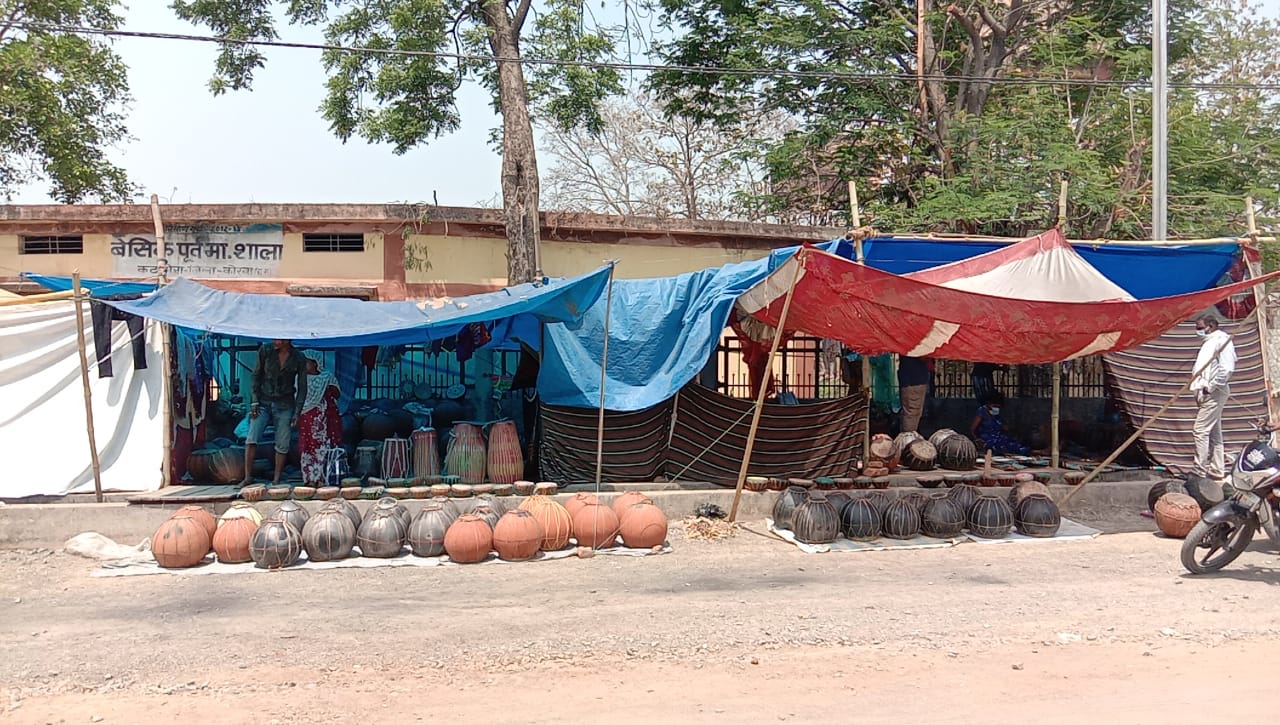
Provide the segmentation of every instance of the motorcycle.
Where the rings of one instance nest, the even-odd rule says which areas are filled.
[[[1181,563],[1191,574],[1205,574],[1218,571],[1233,561],[1246,550],[1259,529],[1264,530],[1273,543],[1280,546],[1280,477],[1280,452],[1270,445],[1273,429],[1267,422],[1256,423],[1257,438],[1242,450],[1232,467],[1231,478],[1235,493],[1207,510],[1185,538],[1181,548]]]

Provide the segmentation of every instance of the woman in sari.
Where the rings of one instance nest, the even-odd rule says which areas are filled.
[[[321,354],[312,350],[305,353],[308,360],[308,373],[306,394],[298,424],[300,456],[303,482],[308,486],[325,486],[325,472],[324,468],[326,449],[339,445],[341,438],[341,421],[337,405],[340,392],[335,376],[324,370]]]

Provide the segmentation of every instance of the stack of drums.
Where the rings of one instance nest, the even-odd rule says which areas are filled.
[[[921,438],[909,442],[902,451],[900,458],[903,465],[912,470],[919,471],[929,471],[934,468],[937,457],[937,450],[929,441]]]
[[[425,479],[425,478],[439,476],[441,472],[441,467],[438,448],[438,435],[434,428],[423,427],[416,430],[410,435],[413,465],[413,477]]]
[[[445,458],[444,467],[448,474],[459,476],[459,483],[468,484],[482,483],[485,478],[487,462],[484,437],[481,428],[476,424],[459,422],[454,425]]]
[[[898,458],[893,439],[885,434],[875,434],[870,440],[866,469],[886,469],[890,472],[898,467]]]
[[[942,429],[934,433],[930,440],[937,452],[937,462],[943,469],[962,471],[971,470],[975,465],[977,458],[976,446],[969,438],[950,429]]]
[[[406,478],[409,473],[409,440],[405,438],[392,437],[385,440],[382,453],[382,477],[388,479],[397,479]]]
[[[496,483],[513,483],[521,478],[524,472],[524,462],[517,429],[514,422],[510,420],[503,420],[493,423],[490,432],[487,459],[487,467],[489,480]]]

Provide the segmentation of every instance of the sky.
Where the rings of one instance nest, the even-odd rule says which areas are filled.
[[[120,38],[113,42],[129,69],[132,97],[128,126],[133,139],[112,154],[141,188],[144,199],[155,192],[163,203],[398,202],[495,207],[500,205],[500,159],[488,143],[490,130],[500,124],[486,91],[468,83],[457,93],[462,129],[398,156],[386,145],[370,145],[356,138],[344,143],[334,137],[318,110],[324,95],[324,73],[317,50],[266,49],[267,66],[257,72],[253,90],[212,96],[205,85],[214,70],[215,44],[165,40]],[[209,34],[174,17],[167,0],[133,0],[125,13],[125,30]],[[45,185],[31,185],[14,193],[14,204],[51,203]],[[278,31],[285,40],[320,42],[318,30],[285,26]],[[1262,0],[1261,5],[1269,16],[1280,16],[1280,0]]]

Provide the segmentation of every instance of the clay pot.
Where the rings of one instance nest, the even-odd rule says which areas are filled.
[[[524,561],[532,558],[538,553],[543,537],[543,532],[536,518],[527,510],[515,509],[503,515],[493,527],[493,547],[502,559],[509,561]]]
[[[1049,538],[1057,534],[1061,524],[1061,515],[1057,504],[1046,495],[1036,494],[1030,494],[1022,499],[1014,510],[1015,526],[1018,532],[1025,536],[1040,538]]]
[[[397,511],[392,508],[374,506],[362,522],[356,534],[356,541],[363,556],[375,558],[393,558],[400,554],[404,546],[406,531],[403,520]]]
[[[220,522],[235,518],[247,518],[252,520],[256,526],[261,524],[263,518],[261,514],[252,504],[242,501],[238,501],[232,503],[226,511],[220,516]]]
[[[980,538],[995,539],[1005,538],[1012,529],[1014,523],[1013,512],[1005,499],[993,496],[980,496],[970,509],[968,515],[967,522],[969,533]]]
[[[296,563],[302,552],[301,533],[282,519],[267,519],[258,528],[251,539],[250,548],[251,557],[258,568],[275,569],[287,567]]]
[[[474,505],[484,504],[492,507],[497,513],[499,517],[507,512],[508,506],[496,497],[491,494],[484,494],[476,497]]]
[[[470,512],[473,515],[479,516],[489,524],[491,528],[495,528],[502,515],[491,503],[485,502],[477,502],[472,508]]]
[[[162,568],[189,568],[201,563],[210,549],[210,538],[204,524],[191,516],[183,514],[173,516],[162,523],[154,533],[151,542],[151,547],[154,558]]]
[[[624,519],[625,515],[634,504],[643,503],[652,503],[651,499],[644,494],[638,491],[627,491],[615,497],[610,505],[620,522]]]
[[[568,544],[573,531],[572,518],[566,508],[554,500],[544,496],[534,496],[525,500],[518,508],[530,511],[536,518],[544,533],[544,537],[540,547],[542,551],[555,551],[565,548]]]
[[[459,563],[479,563],[487,558],[493,543],[493,530],[482,517],[466,514],[457,519],[448,529],[443,542],[445,550],[452,561]]]
[[[445,552],[444,545],[445,535],[456,517],[446,510],[444,505],[434,502],[428,502],[414,518],[410,525],[407,536],[407,540],[413,554],[420,557],[438,556]]]
[[[354,530],[358,530],[359,526],[362,522],[362,518],[359,511],[354,504],[344,498],[335,498],[326,503],[320,510],[331,509],[339,511],[345,515],[351,522]]]
[[[310,500],[315,494],[317,489],[315,487],[307,486],[295,486],[292,490],[292,497],[296,500]]]
[[[367,510],[362,522],[370,517],[374,511],[381,510],[393,511],[400,519],[403,527],[406,532],[410,523],[411,523],[412,517],[406,507],[397,500],[391,497],[383,497]]]
[[[969,511],[980,496],[978,489],[974,486],[967,483],[963,483],[954,487],[948,492],[948,496],[959,505],[962,511],[967,518]]]
[[[243,487],[239,492],[240,498],[246,502],[257,502],[262,500],[266,495],[266,486],[261,484],[253,484]]]
[[[310,561],[319,562],[340,560],[349,557],[356,542],[356,530],[351,521],[339,508],[325,507],[307,520],[302,531],[302,543]]]
[[[1041,483],[1032,480],[1016,482],[1011,488],[1007,498],[1007,502],[1012,510],[1016,511],[1018,506],[1025,497],[1032,495],[1042,495],[1048,497],[1050,495],[1048,487]]]
[[[223,484],[235,484],[241,482],[245,475],[244,461],[245,451],[243,447],[234,446],[223,448],[209,448],[194,452],[188,457],[187,464],[188,471],[195,481]]]
[[[315,496],[317,500],[327,501],[336,498],[340,492],[340,488],[335,486],[317,488]]]
[[[967,436],[951,431],[951,435],[943,437],[935,442],[931,439],[937,453],[937,464],[944,469],[962,471],[971,470],[976,463],[978,454],[975,444]],[[939,434],[935,433],[935,437]]]
[[[217,529],[217,521],[213,515],[208,510],[201,506],[195,505],[187,505],[182,507],[171,516],[186,515],[191,517],[203,526],[208,534],[211,540]]]
[[[878,516],[882,518],[884,513],[888,508],[896,499],[883,491],[877,490],[872,490],[862,498],[867,501],[872,505]]]
[[[799,542],[810,544],[826,544],[835,541],[840,532],[840,517],[834,506],[829,503],[824,492],[812,490],[806,500],[798,505],[792,515],[792,531]]]
[[[901,499],[913,506],[922,513],[925,506],[929,503],[931,499],[929,495],[920,491],[915,491],[902,496]]]
[[[1184,538],[1201,518],[1201,510],[1194,498],[1186,494],[1180,493],[1166,493],[1157,501],[1154,509],[1155,521],[1160,530],[1166,535],[1173,538]]]
[[[921,525],[921,518],[918,508],[907,501],[901,499],[891,503],[884,513],[882,524],[882,534],[888,538],[905,540],[913,538],[919,534]]]
[[[775,528],[792,530],[792,519],[795,509],[808,497],[809,493],[807,489],[797,486],[790,486],[778,496],[773,507],[772,516]]]
[[[279,518],[284,520],[300,532],[304,529],[306,523],[309,518],[309,513],[301,506],[293,501],[285,501],[278,506],[269,514],[267,518]]]
[[[921,532],[926,536],[943,539],[948,539],[960,535],[967,521],[965,513],[958,502],[948,496],[940,495],[930,499],[921,510]]]
[[[662,510],[649,501],[632,504],[620,518],[620,533],[624,543],[629,548],[651,548],[665,544],[668,528],[668,519]]]
[[[258,526],[249,518],[233,518],[225,521],[222,526],[218,526],[212,540],[212,546],[219,562],[224,563],[245,563],[251,561],[250,544]]]
[[[937,474],[926,475],[918,476],[916,480],[921,487],[928,489],[938,488],[944,483],[944,476]]]
[[[761,492],[766,490],[768,485],[768,478],[763,476],[747,476],[744,482],[744,489],[753,492]]]
[[[578,545],[594,549],[608,548],[613,546],[619,532],[620,524],[617,516],[612,509],[601,503],[584,505],[572,518],[572,530]]]
[[[844,506],[853,498],[845,491],[838,490],[825,493],[827,500],[835,509],[838,513],[842,511]]]
[[[918,471],[930,471],[935,467],[937,456],[937,449],[927,440],[919,439],[909,442],[901,453],[900,460],[902,465],[911,470]]]
[[[268,498],[277,501],[282,501],[288,498],[291,492],[291,488],[287,486],[280,486],[276,487],[268,487],[266,493]]]
[[[909,444],[917,440],[922,440],[922,436],[919,433],[910,431],[901,433],[893,439],[893,443],[891,457],[894,462],[900,462],[903,454],[906,450]],[[890,467],[891,470],[896,469],[896,465]]]
[[[586,505],[592,505],[600,503],[598,497],[592,493],[584,492],[577,492],[562,504],[571,516],[577,513],[580,509]]]
[[[870,498],[853,498],[841,509],[840,518],[842,531],[847,539],[857,541],[868,541],[876,538],[880,535],[882,516]]]
[[[451,484],[450,496],[453,498],[470,498],[473,494],[473,486],[470,484],[459,484]]]

